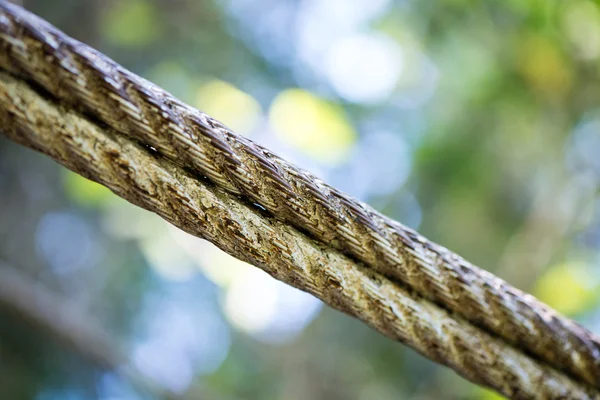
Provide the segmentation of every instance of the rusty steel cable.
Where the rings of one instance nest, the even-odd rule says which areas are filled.
[[[224,190],[261,205],[280,220],[287,222],[316,239],[362,262],[391,279],[402,283],[429,299],[539,359],[600,389],[600,338],[535,299],[399,223],[384,216],[368,206],[325,184],[317,178],[279,158],[268,150],[233,132],[219,122],[181,102],[160,88],[128,71],[104,55],[69,37],[41,19],[14,5],[0,1],[0,68],[34,82],[65,103],[76,107],[95,119],[155,150],[161,155],[194,172],[197,177],[206,177]]]
[[[490,387],[511,398],[520,399],[600,399],[600,391],[532,358],[498,338],[490,334],[357,261],[313,239],[286,223],[267,215],[207,180],[199,180],[188,171],[107,127],[98,125],[72,109],[64,107],[21,80],[0,71],[0,118],[3,134],[16,142],[44,153],[74,171],[106,186],[118,195],[139,206],[158,214],[168,221],[191,234],[208,240],[227,252],[262,269],[277,279],[313,294],[332,307],[358,318],[390,338],[404,342],[432,360],[446,365],[473,382]]]

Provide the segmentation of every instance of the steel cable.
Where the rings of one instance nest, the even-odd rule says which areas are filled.
[[[469,380],[495,389],[509,397],[519,399],[600,399],[600,392],[522,353],[505,342],[442,308],[412,291],[333,249],[314,240],[278,219],[267,216],[210,182],[199,180],[178,166],[108,128],[100,126],[47,98],[22,81],[0,72],[0,118],[3,134],[16,142],[44,153],[74,171],[106,186],[118,195],[139,206],[158,214],[168,221],[191,234],[209,240],[228,253],[259,267],[277,279],[313,294],[332,307],[358,318],[390,338],[404,342],[432,360],[449,366]]]
[[[113,129],[155,149],[161,155],[211,181],[230,193],[260,204],[276,217],[307,233],[312,237],[353,257],[393,280],[406,285],[420,294],[539,359],[567,372],[576,378],[600,388],[600,339],[587,330],[521,291],[399,223],[384,216],[368,206],[325,184],[317,178],[279,158],[268,150],[233,132],[219,122],[183,103],[156,86],[128,71],[104,55],[69,37],[39,18],[12,4],[0,1],[0,67],[37,84],[62,101],[77,107]]]

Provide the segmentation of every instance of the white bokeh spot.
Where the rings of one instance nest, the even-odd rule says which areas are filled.
[[[385,35],[372,33],[373,34],[359,34],[343,38],[332,45],[325,62],[327,76],[333,87],[339,95],[349,101],[359,103],[376,103],[386,100],[394,91],[403,68],[403,60],[401,50],[397,43]]]

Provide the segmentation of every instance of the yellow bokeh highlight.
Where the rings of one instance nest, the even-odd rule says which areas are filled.
[[[520,43],[519,60],[519,65],[521,73],[530,86],[539,93],[551,98],[560,98],[566,95],[570,89],[572,84],[572,78],[570,68],[565,58],[555,44],[544,37],[540,35],[532,35],[527,37]]]
[[[306,91],[298,89],[291,89],[282,92],[275,99],[270,110],[270,121],[278,136],[287,143],[296,147],[310,156],[324,163],[332,165],[338,164],[346,159],[356,141],[356,133],[346,118],[341,107],[320,98]]]
[[[67,170],[65,170],[62,181],[66,196],[80,206],[89,207],[97,207],[102,205],[111,199],[115,198],[110,190],[103,186],[93,181],[87,179],[79,175]]]
[[[534,288],[533,294],[541,300],[560,312],[568,315],[572,315],[581,312],[594,305],[598,297],[598,285],[594,283],[595,279],[585,264],[576,262],[562,264],[552,267],[539,279]]]
[[[204,112],[220,121],[238,133],[248,135],[255,129],[260,120],[262,112],[261,106],[253,97],[230,84],[219,80],[212,80],[205,83],[199,87],[196,93],[196,101],[195,105]]]

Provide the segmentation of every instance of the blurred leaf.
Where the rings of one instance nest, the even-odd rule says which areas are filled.
[[[113,3],[101,20],[101,28],[103,36],[116,45],[127,47],[139,47],[148,45],[155,41],[159,36],[162,30],[161,20],[156,10],[152,4],[144,0],[122,0]]]
[[[278,95],[271,106],[270,119],[281,139],[303,151],[307,154],[322,162],[330,164],[337,164],[345,160],[356,141],[356,133],[346,118],[341,107],[333,103],[324,100],[306,91],[299,89],[292,89],[284,91]]]

